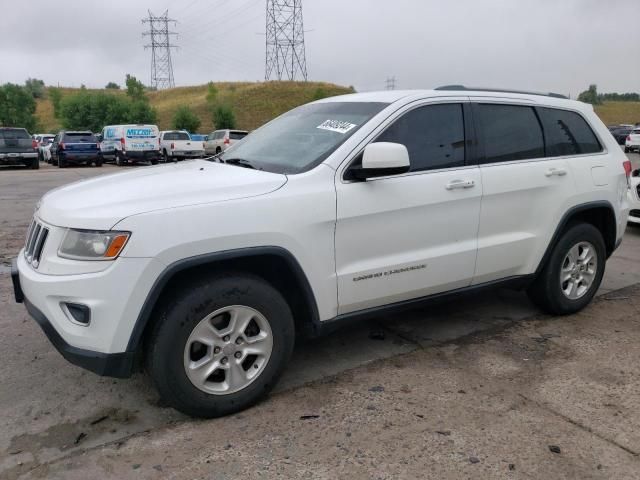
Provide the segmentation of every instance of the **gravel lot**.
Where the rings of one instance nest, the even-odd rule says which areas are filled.
[[[544,317],[518,292],[502,291],[465,298],[454,303],[363,323],[297,348],[291,367],[274,395],[253,409],[215,421],[193,421],[163,406],[143,375],[125,381],[97,377],[69,364],[55,351],[21,305],[14,304],[7,264],[20,248],[35,202],[48,189],[90,176],[114,172],[117,168],[107,165],[102,168],[74,168],[62,170],[47,166],[38,171],[0,168],[0,329],[0,478],[337,478],[640,478],[640,317],[640,229],[629,227],[622,246],[609,262],[598,300],[579,315],[561,318]],[[636,167],[640,167],[640,156],[632,155]]]

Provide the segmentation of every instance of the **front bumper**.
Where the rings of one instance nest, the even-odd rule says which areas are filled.
[[[38,324],[53,345],[67,361],[102,376],[106,376],[118,378],[129,378],[133,371],[135,352],[127,352],[111,354],[102,353],[75,347],[67,343],[43,313],[25,297],[21,287],[16,258],[12,262],[11,274],[16,302],[25,304],[27,311]]]
[[[100,375],[124,378],[132,375],[136,353],[127,348],[130,337],[146,296],[163,268],[156,259],[120,258],[103,271],[83,274],[55,275],[41,273],[27,264],[22,251],[12,264],[12,277],[16,302],[25,303],[27,311],[36,321],[59,352],[70,362]],[[74,321],[63,307],[69,303],[82,305],[90,309],[91,320],[88,325],[81,325]]]

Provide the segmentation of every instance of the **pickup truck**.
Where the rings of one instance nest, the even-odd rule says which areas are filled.
[[[163,160],[166,162],[174,160],[182,160],[186,158],[200,158],[204,157],[204,143],[193,141],[187,131],[164,131],[160,133],[160,147]]]
[[[39,163],[37,151],[37,143],[24,128],[12,128],[0,127],[0,165],[23,165],[35,169],[39,169]]]

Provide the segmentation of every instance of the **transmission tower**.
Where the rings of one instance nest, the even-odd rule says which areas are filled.
[[[307,72],[303,23],[302,0],[267,0],[266,13],[266,51],[265,80],[275,79],[280,80],[293,80],[300,79],[307,81]]]
[[[396,88],[396,78],[395,76],[393,77],[388,77],[386,81],[386,90],[395,90]]]
[[[169,23],[173,22],[175,26],[176,21],[168,17],[168,10],[162,16],[154,16],[151,11],[148,11],[149,17],[142,20],[142,24],[149,24],[149,30],[143,33],[143,36],[150,36],[150,44],[145,45],[145,49],[151,48],[152,52],[151,67],[151,87],[159,89],[172,88],[175,86],[171,56],[171,50],[177,46],[171,44],[171,36],[177,33],[169,31]]]

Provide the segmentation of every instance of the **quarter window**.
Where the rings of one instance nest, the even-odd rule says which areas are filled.
[[[465,135],[463,109],[461,104],[443,104],[425,106],[412,110],[399,119],[377,138],[375,142],[390,142],[404,144],[408,149],[411,165],[411,171],[420,171],[456,167],[465,165]]]
[[[533,108],[526,106],[487,104],[479,104],[477,109],[484,147],[484,157],[480,163],[490,163],[512,161],[526,159],[541,158],[545,156],[542,128]]]
[[[544,127],[546,143],[546,156],[551,157],[580,154],[585,154],[601,152],[602,147],[594,133],[587,123],[581,116],[574,112],[550,108],[540,108],[539,110]]]

